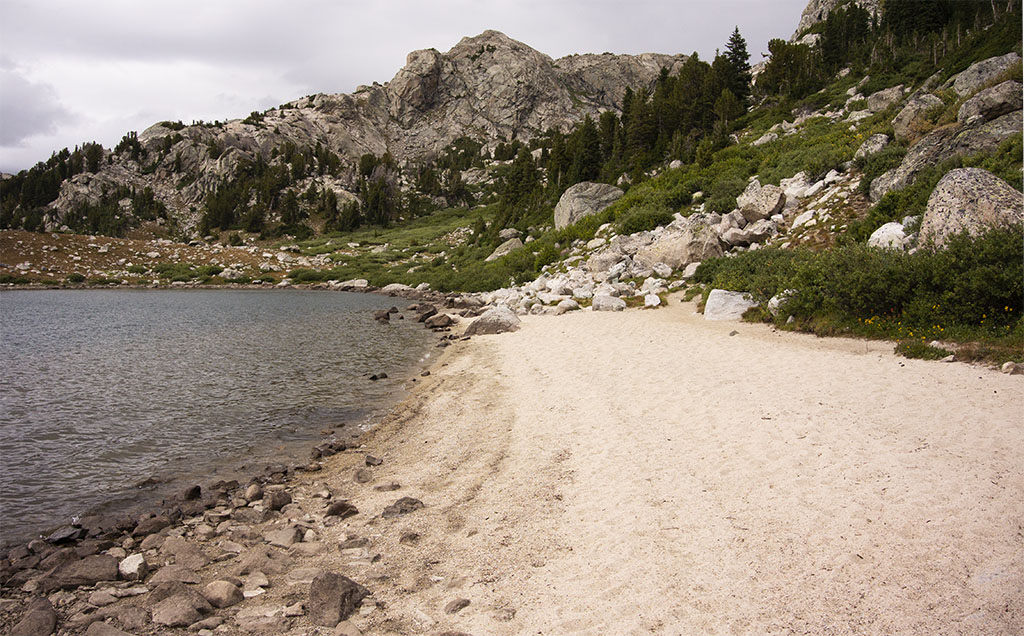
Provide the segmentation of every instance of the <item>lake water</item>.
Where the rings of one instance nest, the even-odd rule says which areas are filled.
[[[215,476],[250,475],[271,462],[304,462],[323,429],[333,429],[346,436],[402,396],[402,378],[419,370],[435,339],[420,324],[408,320],[382,324],[372,320],[372,312],[401,302],[377,295],[291,290],[141,290],[59,291],[0,292],[0,544],[21,539],[100,506],[127,507],[146,498],[134,485],[152,475],[183,477],[182,482],[208,483]],[[366,375],[386,371],[390,379],[373,382]]]

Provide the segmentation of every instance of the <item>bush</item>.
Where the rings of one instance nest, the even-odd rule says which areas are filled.
[[[83,274],[77,273],[73,273],[68,275],[66,279],[68,283],[73,284],[80,284],[84,282],[86,278]]]
[[[657,227],[666,225],[672,221],[673,217],[668,208],[649,206],[642,206],[628,210],[616,223],[617,233],[626,235],[638,232],[652,230]]]
[[[1006,336],[1019,326],[1024,296],[1024,243],[1020,240],[1024,227],[1018,226],[991,230],[976,238],[963,233],[950,239],[943,250],[922,249],[912,254],[872,248],[862,244],[844,245],[819,252],[767,248],[730,257],[706,260],[695,273],[695,281],[711,287],[748,292],[761,303],[787,288],[797,290],[788,299],[779,317],[795,316],[805,327],[816,331],[829,330],[898,338],[970,338]]]
[[[875,154],[860,157],[854,160],[854,165],[863,173],[857,190],[865,196],[869,193],[871,182],[889,170],[898,166],[906,155],[907,149],[899,145],[891,144]]]

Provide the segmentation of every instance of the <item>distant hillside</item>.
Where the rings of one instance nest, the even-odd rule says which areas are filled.
[[[354,94],[310,95],[238,121],[186,124],[163,121],[138,134],[129,132],[112,151],[89,143],[72,152],[62,151],[25,178],[5,182],[5,226],[56,229],[66,225],[76,231],[118,234],[139,222],[152,221],[167,225],[171,235],[188,236],[196,231],[212,193],[234,179],[268,167],[283,166],[286,173],[274,177],[276,190],[301,183],[305,191],[314,176],[344,202],[358,192],[359,158],[366,154],[385,156],[403,166],[415,160],[430,160],[460,138],[492,151],[501,141],[526,141],[548,129],[567,129],[585,116],[620,110],[625,89],[650,88],[664,67],[674,71],[685,57],[665,55],[574,55],[555,60],[494,30],[464,39],[445,54],[433,49],[411,52],[405,65],[389,83],[360,87]],[[271,219],[280,217],[278,196],[264,210]]]

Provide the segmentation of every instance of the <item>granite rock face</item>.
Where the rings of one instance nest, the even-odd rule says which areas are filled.
[[[1003,180],[984,170],[976,168],[951,170],[938,184],[929,199],[920,232],[920,241],[942,247],[951,235],[965,231],[975,236],[989,227],[1003,227],[1024,221],[1024,196]]]

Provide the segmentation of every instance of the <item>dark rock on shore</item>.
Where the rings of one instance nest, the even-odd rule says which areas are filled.
[[[268,509],[276,511],[281,509],[286,505],[292,502],[292,497],[286,490],[273,490],[265,493],[263,500],[263,505]]]
[[[326,572],[317,576],[311,583],[309,597],[309,618],[315,625],[334,627],[340,622],[350,617],[365,597],[370,594],[369,590],[343,575],[331,572]]]
[[[30,601],[26,611],[22,618],[12,629],[11,636],[48,636],[56,630],[57,616],[52,604],[48,599],[39,597]]]
[[[115,557],[100,554],[90,556],[59,566],[44,583],[44,589],[68,589],[86,585],[91,585],[105,581],[115,581],[118,577],[118,562]]]
[[[413,512],[424,507],[424,505],[420,500],[410,497],[403,497],[385,508],[381,515],[384,518],[395,517]]]
[[[46,537],[46,541],[52,544],[56,544],[72,542],[76,541],[82,538],[86,535],[86,531],[80,527],[70,526],[65,526],[55,531]]]
[[[171,520],[165,516],[157,516],[144,519],[139,521],[132,534],[133,537],[142,537],[156,533],[162,530],[171,524]]]
[[[344,519],[358,514],[358,509],[350,503],[346,501],[335,501],[330,504],[325,512],[325,516],[329,517],[334,516]]]
[[[449,614],[453,614],[457,613],[466,607],[470,605],[470,600],[463,598],[455,599],[446,604],[444,608],[445,613]]]

